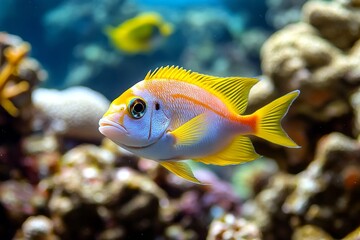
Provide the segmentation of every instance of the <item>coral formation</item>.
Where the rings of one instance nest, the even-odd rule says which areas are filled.
[[[34,114],[34,110],[31,99],[32,92],[36,85],[45,80],[47,74],[41,67],[39,63],[35,60],[26,56],[30,49],[30,45],[17,36],[11,35],[4,32],[0,32],[0,122],[0,179],[7,180],[12,175],[24,174],[28,176],[32,175],[32,171],[24,159],[22,153],[19,149],[23,137],[31,133]]]
[[[245,220],[246,219],[238,218],[230,214],[226,214],[220,219],[215,220],[211,223],[208,235],[206,240],[229,239],[235,239],[254,240],[258,240],[262,239],[261,233],[256,225]]]
[[[7,225],[5,229],[0,228],[0,236],[11,236],[15,234],[20,239],[26,236],[46,236],[50,239],[136,239],[140,238],[149,239],[154,239],[159,236],[163,236],[167,239],[178,239],[179,235],[186,239],[205,239],[212,218],[228,211],[238,213],[239,200],[233,193],[229,184],[221,181],[214,175],[207,171],[202,171],[197,174],[213,184],[209,186],[202,186],[187,182],[171,174],[156,165],[149,164],[149,160],[143,160],[123,150],[113,143],[106,139],[98,146],[91,144],[83,144],[71,149],[64,154],[60,153],[60,145],[55,136],[44,135],[42,139],[39,135],[26,138],[25,153],[38,161],[37,168],[41,178],[36,184],[32,185],[15,181],[6,181],[1,183],[0,205],[5,208],[0,214],[6,217]],[[53,142],[46,146],[45,142]],[[22,225],[22,231],[18,229]]]
[[[80,87],[73,87],[62,91],[47,89],[36,89],[33,94],[33,101],[35,106],[44,117],[43,121],[49,123],[49,130],[64,136],[67,137],[91,141],[101,141],[102,137],[98,131],[98,121],[103,114],[108,109],[109,102],[103,95],[88,88],[78,86]]]
[[[260,228],[266,238],[264,239],[287,239],[292,234],[301,235],[308,231],[315,231],[313,226],[312,230],[297,229],[308,224],[312,224],[323,229],[329,235],[335,238],[342,238],[351,231],[360,225],[360,221],[357,216],[360,214],[359,198],[360,194],[359,190],[360,164],[359,160],[360,146],[359,142],[349,138],[339,133],[333,133],[324,137],[318,144],[315,158],[304,171],[296,175],[292,175],[280,173],[275,174],[270,180],[269,185],[256,195],[255,200],[250,200],[244,204],[244,215],[256,223]]]
[[[17,37],[0,31],[0,105],[12,118],[19,117],[20,113],[20,108],[22,109],[29,106],[28,96],[30,96],[28,93],[32,90],[34,86],[46,78],[46,73],[40,69],[38,63],[33,59],[26,58],[26,56],[30,50],[30,45]]]
[[[251,91],[250,110],[293,89],[300,89],[301,93],[284,122],[285,128],[289,129],[289,133],[302,148],[298,150],[274,151],[275,146],[267,146],[260,142],[262,154],[278,160],[280,170],[268,179],[268,184],[261,186],[259,191],[242,206],[242,217],[254,222],[259,227],[264,239],[312,239],[343,239],[353,231],[354,236],[360,223],[358,217],[360,207],[358,206],[360,167],[359,157],[360,143],[356,139],[359,135],[359,116],[358,112],[359,100],[359,43],[360,37],[357,31],[359,7],[354,1],[309,1],[303,7],[303,21],[285,27],[274,34],[264,43],[261,53],[264,80]],[[270,86],[273,90],[263,87]]]
[[[105,229],[110,231],[109,227],[116,223],[116,229],[121,230],[122,236],[118,236],[118,239],[131,239],[131,235],[140,232],[150,234],[154,231],[159,223],[160,206],[166,206],[168,201],[164,192],[148,178],[128,168],[124,168],[118,169],[114,168],[115,161],[115,157],[110,151],[91,145],[81,145],[71,150],[65,154],[61,162],[59,172],[49,179],[45,179],[38,185],[45,187],[41,190],[50,193],[48,207],[53,220],[56,218],[58,224],[55,228],[62,238],[71,239],[75,236],[79,239],[87,239],[91,236],[101,234]],[[85,214],[88,219],[79,221]],[[80,223],[74,226],[74,222]],[[79,231],[79,228],[84,230]]]
[[[332,14],[332,10],[347,13],[346,24],[350,26],[351,16],[358,13],[358,7],[350,7],[351,2],[345,3],[316,1],[312,1],[305,4],[303,8],[304,21],[287,26],[274,34],[266,41],[261,50],[262,68],[267,80],[276,89],[271,96],[268,90],[261,88],[252,92],[255,99],[252,104],[251,109],[256,105],[265,103],[262,97],[265,93],[268,97],[267,102],[293,89],[301,89],[301,94],[284,122],[285,128],[289,128],[289,135],[294,136],[296,142],[303,147],[296,155],[292,149],[276,156],[272,155],[272,150],[265,150],[265,154],[281,159],[282,166],[293,172],[300,172],[313,158],[317,141],[324,135],[336,131],[342,132],[353,137],[352,121],[354,109],[351,104],[350,94],[359,87],[359,69],[360,63],[358,49],[358,43],[354,40],[356,36],[340,34],[324,33],[327,29],[334,30],[343,25],[337,22],[338,15]],[[340,39],[351,39],[345,43],[339,43]],[[356,31],[356,18],[353,24]],[[330,36],[339,36],[334,39]],[[329,27],[335,25],[337,27]]]
[[[53,234],[53,224],[51,220],[45,216],[40,215],[38,216],[32,216],[27,219],[26,220],[23,224],[22,227],[22,232],[18,234],[20,236],[16,236],[15,239],[35,240],[39,239],[50,240],[55,240],[59,239],[58,237]]]
[[[353,47],[360,37],[360,13],[358,8],[360,7],[355,1],[343,1],[321,2],[313,1],[315,2],[310,2],[305,5],[303,10],[304,14],[304,20],[316,28],[319,33],[322,37],[341,50],[348,50]]]
[[[0,76],[0,104],[10,115],[14,117],[18,115],[19,111],[15,105],[10,101],[10,99],[28,90],[29,89],[29,85],[26,81],[22,81],[11,86],[9,83],[11,75],[15,73],[18,67],[22,60],[30,49],[29,50],[29,45],[25,43],[16,48],[8,48],[5,52],[4,50],[4,55],[6,59],[6,63],[1,71]]]

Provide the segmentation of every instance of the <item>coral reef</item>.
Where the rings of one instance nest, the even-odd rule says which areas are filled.
[[[355,40],[356,36],[352,36],[347,30],[343,34],[327,33],[326,29],[335,30],[344,25],[351,25],[352,16],[358,14],[358,8],[350,3],[312,1],[305,4],[303,8],[303,21],[298,23],[287,26],[274,34],[266,41],[261,50],[262,68],[268,85],[273,86],[276,90],[272,92],[260,86],[257,90],[252,91],[254,100],[250,109],[283,94],[295,89],[300,89],[301,93],[294,106],[290,111],[284,123],[285,128],[289,129],[289,135],[293,136],[298,144],[302,146],[301,150],[286,150],[281,154],[277,151],[277,156],[272,155],[274,151],[264,149],[264,154],[280,159],[282,168],[286,168],[293,173],[303,170],[313,158],[316,144],[321,137],[334,131],[342,132],[350,136],[354,136],[352,120],[354,109],[351,104],[351,94],[359,87],[359,61],[358,44]],[[337,20],[344,11],[346,12],[343,24],[339,24]],[[354,27],[356,30],[356,18],[354,18]],[[339,41],[348,41],[343,44]],[[332,13],[337,10],[339,14]]]
[[[357,30],[359,9],[355,1],[309,1],[302,7],[303,21],[285,27],[274,34],[265,42],[261,51],[263,79],[251,92],[250,112],[256,107],[294,89],[300,89],[301,93],[283,124],[289,133],[302,148],[300,149],[281,150],[275,146],[270,146],[258,140],[255,144],[259,144],[261,153],[277,160],[280,170],[271,177],[263,170],[256,175],[265,176],[267,184],[259,186],[253,186],[255,195],[242,205],[242,217],[258,226],[264,239],[356,239],[360,233],[356,230],[360,224],[357,216],[359,212],[360,143],[356,139],[359,135],[359,67],[358,48],[360,37]]]
[[[166,206],[168,201],[164,192],[154,183],[148,178],[128,168],[124,168],[118,169],[114,168],[115,161],[115,157],[111,152],[92,145],[81,145],[69,151],[63,156],[58,173],[47,179],[39,183],[41,190],[49,193],[48,205],[47,207],[53,220],[57,222],[55,229],[62,239],[88,239],[92,236],[102,235],[104,230],[111,231],[117,230],[118,234],[117,239],[132,239],[139,233],[151,235],[159,224],[160,205]],[[87,216],[85,221],[84,216]]]
[[[286,26],[267,39],[261,50],[262,72],[261,81],[252,90],[248,112],[294,89],[301,89],[301,94],[282,123],[287,132],[303,148],[299,149],[287,149],[254,139],[255,148],[267,158],[237,167],[230,166],[226,172],[215,171],[232,182],[223,181],[207,168],[197,168],[196,175],[209,185],[198,185],[187,182],[171,174],[152,161],[135,156],[102,137],[97,130],[99,117],[107,110],[109,102],[103,95],[84,87],[74,87],[63,90],[33,89],[47,77],[39,64],[28,56],[31,47],[18,37],[0,32],[0,239],[167,239],[171,240],[218,239],[341,239],[350,240],[359,239],[360,230],[360,73],[360,5],[358,0],[337,0],[333,1],[308,1],[302,9],[303,21]],[[77,42],[69,52],[74,53],[79,64],[70,63],[70,69],[60,76],[70,85],[101,76],[113,82],[102,82],[98,89],[114,88],[114,76],[136,79],[144,64],[148,70],[155,62],[148,56],[126,57],[101,45],[98,35],[102,27],[109,24],[115,25],[135,15],[140,11],[133,1],[75,1],[60,3],[44,20],[55,38],[60,34],[69,42],[87,37],[87,41]],[[239,75],[240,70],[252,74],[257,71],[251,60],[268,34],[260,29],[245,31],[241,14],[228,15],[217,9],[206,15],[202,12],[189,10],[181,18],[164,16],[177,27],[173,37],[181,39],[179,45],[165,45],[155,53],[165,61],[187,63],[192,69],[220,75]],[[279,1],[278,9],[287,8],[287,3]],[[100,11],[93,10],[93,4],[99,4]],[[103,69],[113,69],[104,75]],[[304,2],[299,0],[297,7]]]
[[[264,239],[287,239],[294,233],[296,236],[304,234],[308,231],[317,231],[318,226],[328,235],[337,239],[345,237],[349,233],[360,225],[360,219],[357,217],[360,213],[360,207],[359,202],[360,190],[359,186],[360,182],[360,163],[359,159],[360,149],[360,145],[358,141],[349,138],[339,133],[332,133],[322,138],[317,147],[315,158],[304,171],[296,175],[278,173],[271,177],[268,186],[258,193],[254,199],[245,203],[243,209],[243,216],[253,221],[259,226],[265,237]],[[305,231],[305,229],[299,230],[308,224],[316,226]]]
[[[211,187],[190,183],[171,174],[148,160],[141,159],[125,151],[107,139],[99,146],[91,144],[81,144],[62,154],[56,136],[45,135],[41,137],[37,136],[28,137],[24,146],[26,155],[37,160],[37,171],[40,175],[40,180],[32,185],[24,181],[8,180],[0,184],[0,205],[3,209],[0,213],[0,219],[4,219],[6,223],[3,230],[0,226],[0,236],[4,236],[8,239],[15,235],[15,239],[35,239],[42,237],[49,239],[153,239],[162,235],[166,239],[196,239],[205,239],[211,219],[225,212],[239,213],[239,200],[233,193],[229,184],[221,181],[214,175],[207,171],[198,171],[197,175],[211,183]]]

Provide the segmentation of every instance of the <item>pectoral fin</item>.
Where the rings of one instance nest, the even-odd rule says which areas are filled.
[[[202,163],[222,166],[227,165],[231,165],[238,164],[254,160],[260,157],[255,151],[250,139],[248,137],[240,135],[235,138],[225,149],[213,155],[204,157],[205,158],[194,159],[194,161],[202,162]]]
[[[170,133],[171,134],[175,137],[176,142],[174,143],[177,145],[190,145],[195,143],[200,140],[206,130],[206,118],[205,114],[200,114],[182,125]]]
[[[171,172],[178,176],[187,180],[195,183],[202,184],[194,175],[192,172],[191,168],[185,163],[181,162],[161,162],[160,165],[164,167]]]

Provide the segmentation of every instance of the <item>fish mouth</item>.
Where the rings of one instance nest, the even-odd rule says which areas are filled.
[[[106,135],[103,133],[108,129],[112,129],[114,128],[121,131],[126,134],[128,134],[128,132],[126,128],[120,124],[112,121],[105,118],[101,118],[99,122],[99,130],[102,134]]]
[[[128,132],[126,128],[118,123],[112,121],[105,118],[101,118],[99,122],[99,131],[104,135],[108,137],[106,133],[109,130],[114,130],[119,131],[127,135],[128,135]],[[158,142],[156,141],[147,145],[139,146],[135,146],[127,145],[120,143],[116,143],[120,146],[126,149],[132,150],[143,149],[151,146]],[[159,137],[159,139],[161,138],[163,134]]]

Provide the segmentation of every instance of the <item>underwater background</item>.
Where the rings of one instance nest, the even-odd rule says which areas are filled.
[[[175,0],[0,0],[0,239],[155,239],[159,240],[284,239],[360,239],[360,89],[360,0],[307,1],[303,0]],[[234,166],[220,167],[195,164],[195,175],[211,185],[197,185],[178,178],[153,162],[133,155],[117,146],[98,132],[98,122],[113,99],[137,82],[143,79],[148,71],[165,65],[177,65],[197,72],[219,76],[236,76],[257,77],[262,80],[251,90],[247,112],[251,113],[280,96],[299,88],[301,93],[283,121],[284,128],[301,148],[289,150],[253,137],[254,147],[263,157],[252,162]]]

